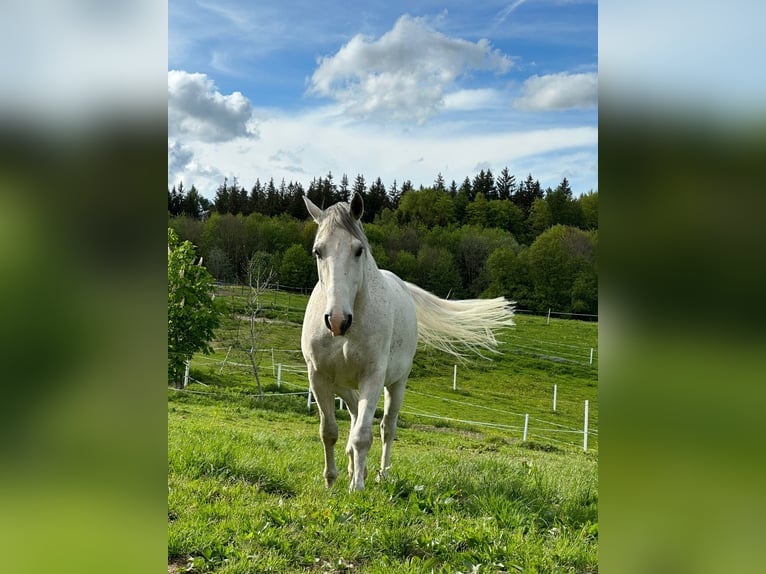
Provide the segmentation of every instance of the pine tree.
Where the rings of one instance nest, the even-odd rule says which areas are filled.
[[[543,193],[540,187],[539,180],[533,180],[532,176],[530,173],[527,178],[519,186],[517,191],[511,198],[514,203],[523,211],[527,218],[535,199],[543,199]]]
[[[259,178],[257,178],[255,183],[252,188],[248,200],[249,208],[251,213],[255,212],[260,213],[265,212],[266,202],[264,191]]]
[[[502,200],[509,200],[516,191],[516,179],[514,175],[511,175],[507,167],[504,167],[497,178],[495,183],[497,191],[498,198]]]
[[[188,216],[196,219],[200,218],[202,211],[201,197],[198,191],[193,184],[183,201],[182,213]]]
[[[350,200],[349,193],[349,182],[348,177],[345,172],[342,176],[340,184],[338,188],[338,194],[341,202],[342,201],[348,202]]]
[[[266,214],[270,216],[276,215],[279,213],[280,203],[278,193],[274,183],[273,177],[271,177],[266,187],[265,193],[266,197]]]
[[[398,207],[401,196],[401,191],[397,187],[397,182],[395,178],[392,184],[388,191],[388,203],[391,209],[395,209]]]
[[[443,177],[441,173],[442,172],[439,172],[435,181],[434,182],[434,186],[432,187],[438,191],[446,191],[444,178]]]
[[[230,189],[228,186],[228,179],[226,176],[222,185],[217,188],[214,203],[215,209],[218,213],[223,214],[230,212]]]
[[[358,174],[355,180],[352,190],[353,193],[359,193],[364,199],[366,195],[366,184],[365,179],[362,174]]]
[[[387,197],[385,187],[380,177],[376,177],[378,178],[370,185],[369,192],[365,200],[363,222],[372,222],[377,214],[381,213],[383,208],[387,207]]]

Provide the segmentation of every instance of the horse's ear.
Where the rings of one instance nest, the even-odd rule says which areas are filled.
[[[303,198],[306,205],[308,211],[313,220],[318,224],[322,218],[324,213],[322,209],[315,205],[308,197],[304,195]]]
[[[362,196],[358,193],[355,192],[353,197],[350,203],[350,211],[353,217],[357,220],[361,219],[364,211],[364,206]]]

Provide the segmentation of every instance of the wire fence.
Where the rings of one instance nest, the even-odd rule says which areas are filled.
[[[520,434],[523,441],[534,440],[571,447],[582,441],[583,450],[587,450],[587,437],[598,437],[598,430],[588,426],[588,403],[557,396],[555,386],[553,392],[553,412],[558,402],[571,411],[583,407],[583,427],[575,428],[527,414],[416,391],[410,387],[407,392],[428,400],[431,404],[441,402],[459,404],[461,409],[470,410],[474,414],[466,418],[450,417],[434,409],[426,410],[406,404],[401,413],[411,418],[494,429],[511,434]],[[307,371],[300,349],[281,348],[245,349],[241,342],[235,345],[217,345],[212,348],[217,355],[225,355],[223,359],[195,355],[189,367],[208,368],[209,372],[221,375],[226,371],[244,376],[253,376],[253,360],[262,375],[270,373],[277,383],[278,391],[260,394],[238,392],[236,396],[260,398],[301,395],[307,397],[307,410],[311,410],[312,398],[307,379]],[[537,329],[504,331],[503,336],[503,351],[533,357],[538,360],[562,363],[594,373],[598,365],[598,347],[572,341],[552,340],[550,332],[543,326]],[[263,302],[272,316],[295,323],[302,322],[307,300],[294,294],[308,295],[311,289],[281,285],[263,294]],[[201,381],[191,376],[187,368],[185,389],[172,389],[177,392],[222,397],[232,397],[231,391],[223,392],[210,390],[212,383]],[[538,313],[530,310],[516,309],[516,314],[546,316],[550,326],[551,316],[579,318],[589,321],[597,321],[598,315],[557,312]],[[216,289],[218,296],[248,296],[249,286],[218,283]],[[201,385],[205,390],[187,388],[190,382]],[[339,407],[343,409],[343,403],[339,400]],[[238,312],[232,308],[233,316]],[[489,417],[480,415],[490,413]]]
[[[594,369],[598,369],[598,344],[577,344],[562,342],[539,336],[537,328],[533,333],[527,330],[516,329],[504,331],[501,337],[504,343],[503,351],[529,356],[546,361],[562,363]],[[263,294],[263,306],[261,320],[272,320],[283,321],[287,324],[302,324],[307,301],[304,297],[295,296],[295,293],[309,294],[310,290],[278,284]],[[595,322],[599,316],[591,314],[561,312],[549,310],[546,314],[517,308],[514,313],[545,317],[549,326],[551,316],[568,317],[575,317]],[[237,284],[217,284],[218,296],[247,295],[249,287]],[[232,316],[237,316],[237,309],[232,309]],[[239,316],[240,319],[248,317]]]
[[[521,435],[521,442],[532,440],[552,444],[556,446],[577,447],[581,445],[583,450],[587,451],[588,437],[598,437],[598,429],[588,425],[588,400],[584,401],[583,427],[575,428],[523,412],[503,409],[408,388],[407,393],[436,402],[458,404],[460,409],[475,414],[469,418],[459,418],[440,413],[433,409],[427,410],[406,404],[399,413],[415,419],[423,419],[480,428],[488,428],[513,435]],[[284,396],[305,396],[307,400],[307,411],[311,412],[313,401],[308,382],[306,364],[294,363],[261,364],[261,369],[272,370],[275,375],[278,391],[258,394],[253,392],[210,390],[211,385],[192,376],[187,368],[187,382],[182,389],[171,388],[175,392],[222,398],[265,398]],[[206,366],[211,367],[252,370],[252,365],[229,360],[221,361],[208,358],[195,358],[189,365],[197,367]],[[275,357],[279,354],[295,357],[300,355],[300,350],[288,349],[260,349],[262,355]],[[500,416],[505,422],[499,422],[482,417],[480,412],[492,412],[496,420]],[[188,385],[192,382],[203,386],[206,390],[191,389]],[[569,399],[570,410],[583,402]],[[556,411],[556,401],[565,402],[558,398],[554,389],[553,406]],[[338,408],[344,409],[343,401],[338,397]],[[570,440],[564,440],[566,435],[572,436]]]

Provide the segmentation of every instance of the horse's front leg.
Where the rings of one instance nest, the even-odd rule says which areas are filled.
[[[319,376],[315,373],[309,372],[311,390],[318,406],[320,418],[320,437],[323,443],[325,462],[323,474],[326,487],[330,488],[335,483],[338,473],[335,461],[334,448],[338,438],[338,427],[335,415],[334,395],[332,385],[329,381]]]
[[[338,387],[336,390],[336,394],[340,396],[345,402],[350,416],[350,431],[354,428],[356,422],[358,411],[358,394],[355,390],[345,387]],[[351,444],[351,431],[349,435],[345,451],[348,457],[348,474],[351,482],[353,479],[354,462],[353,451]]]
[[[367,456],[372,443],[372,422],[377,404],[383,388],[383,376],[366,379],[360,383],[358,407],[358,413],[350,432],[349,445],[350,456],[353,464],[353,471],[349,488],[351,492],[364,489],[364,484],[367,472],[366,467]]]

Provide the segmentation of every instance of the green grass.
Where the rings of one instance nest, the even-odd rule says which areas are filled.
[[[341,437],[336,450],[341,475],[335,487],[326,491],[321,474],[323,461],[316,408],[307,413],[305,396],[278,394],[269,351],[260,355],[266,399],[257,400],[252,371],[205,361],[222,361],[228,349],[220,348],[213,357],[199,356],[192,364],[192,376],[208,385],[191,384],[189,394],[169,390],[168,561],[177,571],[208,572],[596,572],[598,540],[597,434],[590,435],[588,452],[582,452],[582,434],[556,433],[542,429],[582,428],[583,400],[590,400],[590,428],[598,432],[597,370],[588,364],[541,359],[546,353],[514,347],[514,342],[544,341],[537,348],[555,349],[554,341],[587,348],[597,345],[597,324],[523,316],[517,316],[517,327],[509,332],[501,356],[458,365],[458,391],[452,391],[453,360],[441,354],[422,350],[418,353],[402,411],[514,427],[519,430],[403,414],[392,457],[391,479],[384,484],[373,481],[381,451],[377,435],[370,454],[370,475],[365,492],[349,494],[343,450],[349,423],[345,411],[338,413]],[[270,323],[262,335],[261,348],[299,349],[300,321]],[[285,379],[306,388],[305,375],[285,372]],[[527,443],[520,440],[525,413],[531,417]],[[558,409],[554,414],[551,407],[553,383],[558,385]],[[301,364],[300,356],[282,354],[285,364]],[[221,334],[235,329],[235,319],[225,319]],[[281,393],[298,390],[283,384]]]

